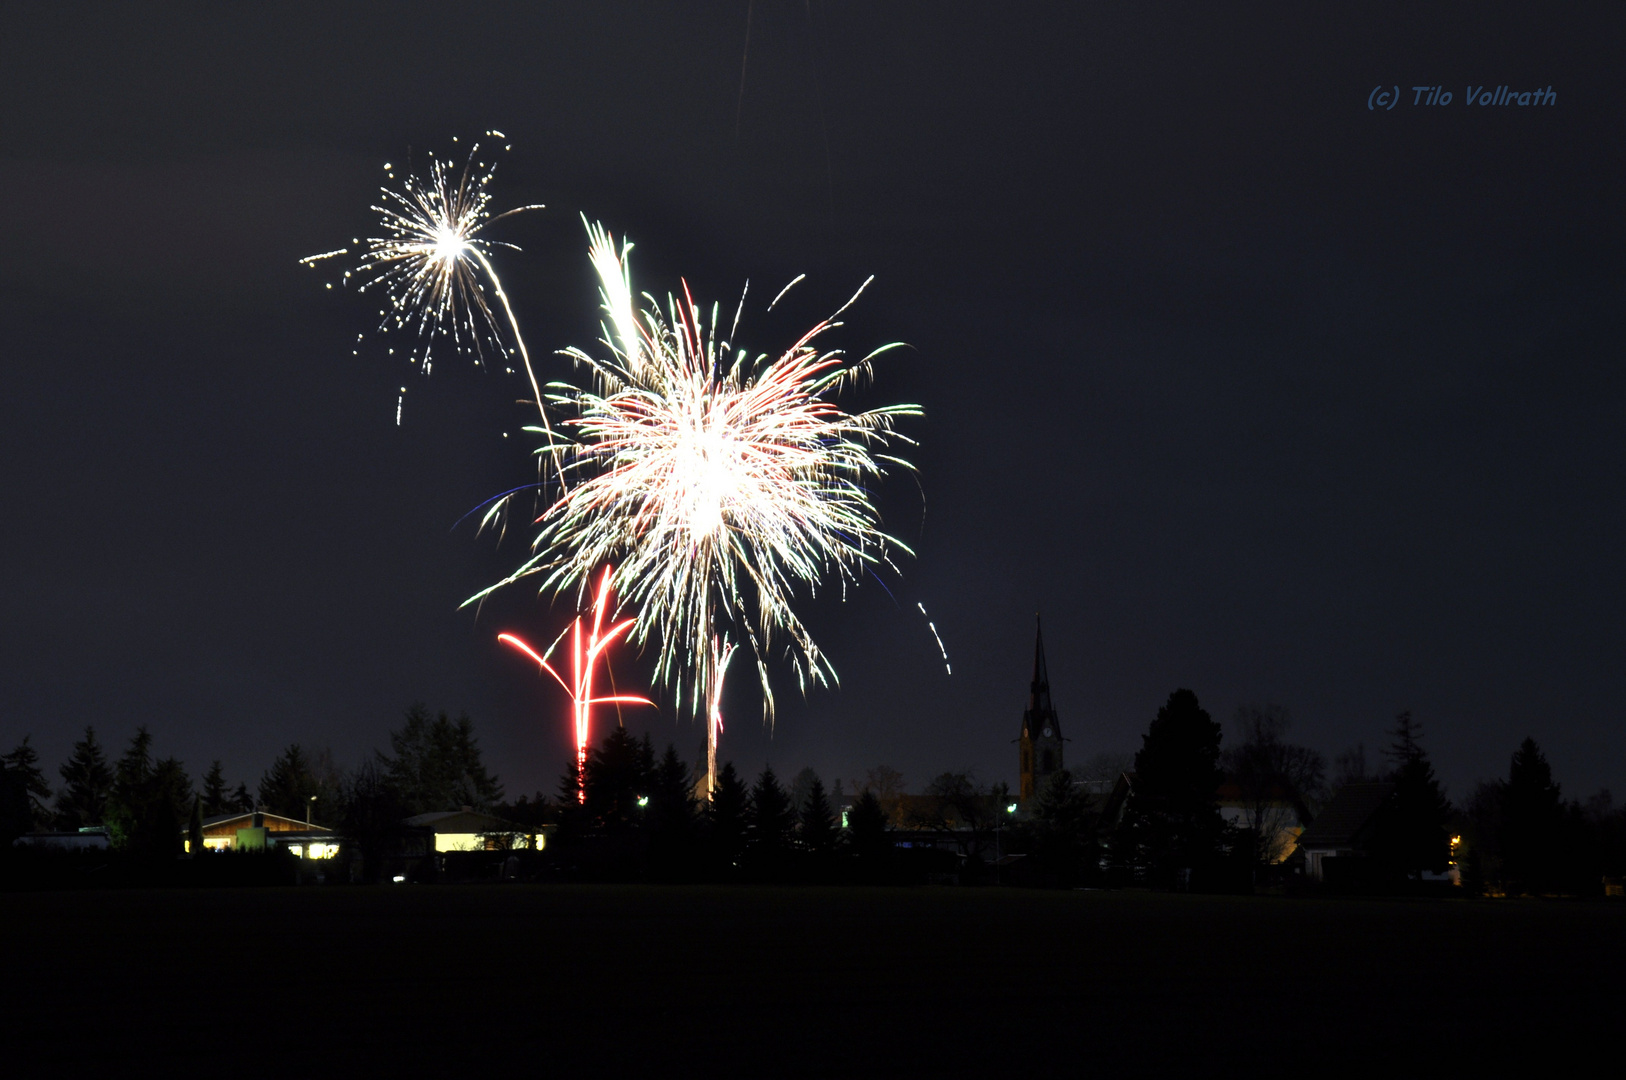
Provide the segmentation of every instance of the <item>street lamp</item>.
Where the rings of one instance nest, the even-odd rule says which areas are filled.
[[[306,823],[308,828],[312,822],[312,816],[313,804],[319,797],[315,795],[311,795],[307,801],[307,814]]]

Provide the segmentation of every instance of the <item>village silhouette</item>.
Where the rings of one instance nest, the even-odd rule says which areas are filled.
[[[551,1067],[569,1071],[660,1071],[698,1035],[716,1072],[790,1075],[959,1073],[1000,1067],[1038,1000],[1061,1036],[1023,1050],[1035,1067],[1072,1067],[1082,1050],[1098,1065],[1243,1071],[1243,1059],[1209,1048],[1268,1039],[1283,1060],[1339,1039],[1347,1064],[1458,1060],[1521,1022],[1586,1043],[1609,1025],[1608,974],[1619,963],[1626,817],[1607,795],[1567,801],[1533,739],[1513,751],[1508,772],[1454,806],[1436,781],[1419,722],[1403,711],[1377,755],[1357,748],[1334,762],[1289,740],[1289,716],[1276,706],[1240,708],[1225,732],[1187,688],[1169,694],[1132,758],[1101,755],[1073,768],[1038,632],[1027,703],[1015,725],[1016,788],[951,770],[912,790],[886,765],[828,787],[813,771],[743,777],[727,762],[708,798],[705,765],[612,726],[552,794],[508,798],[483,759],[473,721],[412,706],[385,749],[352,769],[290,744],[250,790],[212,763],[198,787],[143,727],[114,760],[88,728],[50,783],[28,738],[2,759],[0,893],[6,949],[32,988],[12,1019],[73,1072],[242,1060],[242,1032],[174,1004],[241,981],[259,1009],[298,1002],[275,1026],[290,1035],[317,1019],[323,1039],[256,1038],[258,1064],[299,1075]],[[959,1006],[971,1026],[956,1036],[899,1040],[899,1031],[932,1032]],[[436,1028],[423,1009],[465,1011],[479,997],[474,1027]],[[1252,989],[1213,1000],[1180,989],[1229,981]]]
[[[142,727],[115,761],[88,728],[51,784],[28,738],[2,758],[6,882],[14,888],[133,884],[279,884],[324,885],[605,881],[1124,888],[1235,894],[1406,894],[1464,898],[1538,896],[1620,898],[1626,878],[1626,811],[1605,791],[1583,801],[1567,800],[1533,738],[1512,751],[1507,777],[1480,783],[1459,805],[1449,801],[1435,776],[1420,723],[1407,711],[1394,718],[1388,745],[1372,756],[1359,746],[1329,766],[1319,751],[1290,742],[1290,717],[1278,706],[1241,707],[1226,733],[1187,688],[1170,693],[1132,758],[1102,754],[1070,768],[1062,720],[1053,706],[1042,629],[1037,629],[1028,700],[1016,730],[1017,784],[985,783],[969,772],[944,771],[912,792],[899,772],[883,765],[829,788],[811,768],[784,779],[769,766],[752,779],[725,763],[708,795],[704,766],[613,726],[555,792],[509,799],[483,760],[473,721],[412,706],[384,752],[350,770],[336,769],[328,755],[290,744],[250,790],[244,783],[230,790],[217,760],[195,788],[181,761],[155,755],[153,734]]]

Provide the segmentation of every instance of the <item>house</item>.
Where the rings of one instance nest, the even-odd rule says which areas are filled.
[[[210,816],[203,820],[203,846],[206,851],[254,851],[281,848],[303,858],[324,859],[334,857],[339,851],[338,837],[333,831],[307,822],[263,811],[254,811]],[[185,842],[190,852],[190,840]],[[188,830],[182,829],[183,838]]]
[[[1240,781],[1235,774],[1227,773],[1216,793],[1216,802],[1223,820],[1239,829],[1257,832],[1259,839],[1258,851],[1265,862],[1276,866],[1287,860],[1299,846],[1301,836],[1314,818],[1304,800],[1288,786],[1276,782],[1251,788]]]
[[[1377,814],[1391,790],[1391,784],[1375,781],[1346,784],[1340,788],[1311,824],[1297,836],[1297,848],[1304,853],[1306,875],[1314,881],[1325,881],[1330,860],[1366,858],[1370,853]]]
[[[437,853],[464,851],[487,851],[520,849],[541,850],[545,849],[547,837],[557,826],[543,825],[527,828],[494,816],[476,811],[469,805],[458,810],[423,813],[406,819],[404,823],[410,829],[433,837],[433,843],[427,846]]]
[[[1074,781],[1073,790],[1084,797],[1087,808],[1096,818],[1098,831],[1109,833],[1121,824],[1135,780],[1135,772],[1122,771],[1112,780],[1094,780]]]
[[[44,831],[28,833],[15,839],[12,846],[69,851],[104,850],[110,846],[108,830],[103,826],[91,826],[72,831]]]

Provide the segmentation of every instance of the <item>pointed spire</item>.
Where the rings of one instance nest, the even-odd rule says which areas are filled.
[[[1035,716],[1053,713],[1051,704],[1047,670],[1042,637],[1042,623],[1039,616],[1036,612],[1036,638],[1034,670],[1030,691],[1029,713]]]

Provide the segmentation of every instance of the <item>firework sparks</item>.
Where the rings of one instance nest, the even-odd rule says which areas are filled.
[[[592,623],[584,646],[582,617],[578,615],[567,632],[571,638],[571,679],[567,682],[549,662],[549,658],[566,634],[562,634],[541,656],[517,635],[503,633],[498,635],[498,640],[513,647],[531,658],[564,688],[571,701],[575,731],[578,801],[585,802],[585,764],[590,739],[592,706],[600,704],[654,704],[644,697],[617,694],[595,697],[593,693],[594,672],[600,656],[611,643],[634,625],[635,620],[628,618],[604,630],[603,623],[608,606],[612,573],[607,566],[600,577],[599,587],[592,605]]]
[[[943,642],[932,620],[921,602],[917,602],[917,607],[926,619],[929,628],[939,648],[945,667],[946,674],[952,675],[952,668]]]
[[[532,556],[515,573],[467,602],[526,576],[540,575],[542,592],[583,591],[595,567],[614,563],[618,592],[638,610],[630,638],[658,644],[657,677],[708,718],[708,770],[714,783],[722,684],[736,645],[727,632],[732,628],[751,643],[768,719],[774,704],[765,661],[775,647],[792,664],[800,690],[835,680],[835,672],[793,607],[793,595],[833,578],[843,586],[908,547],[882,531],[868,485],[886,475],[886,463],[910,470],[908,462],[873,450],[905,437],[893,430],[896,418],[921,414],[917,405],[898,405],[849,414],[832,401],[845,385],[867,373],[878,350],[856,363],[814,344],[848,305],[813,327],[777,358],[751,355],[718,336],[717,308],[706,321],[686,290],[663,311],[653,302],[635,319],[626,253],[600,227],[589,225],[591,261],[601,281],[609,358],[566,350],[595,376],[593,390],[554,382],[550,399],[571,416],[568,472],[578,481],[540,516]],[[486,524],[502,521],[506,505],[499,501],[487,515]],[[559,453],[550,433],[543,453]]]
[[[479,143],[472,145],[461,169],[434,157],[425,176],[407,175],[399,189],[380,187],[381,203],[370,208],[379,215],[383,235],[354,242],[361,247],[357,269],[343,272],[344,283],[359,275],[358,291],[383,290],[389,306],[380,312],[380,330],[416,330],[422,352],[416,357],[426,375],[431,369],[431,350],[436,337],[450,338],[455,349],[474,351],[478,363],[488,346],[505,358],[510,352],[502,337],[501,322],[505,322],[521,358],[545,429],[550,428],[541,390],[509,298],[490,259],[498,246],[518,251],[515,245],[482,237],[483,230],[508,216],[543,207],[535,203],[492,215],[488,187],[495,174],[496,163],[479,161]],[[300,259],[305,266],[351,253],[347,247]],[[384,164],[388,178],[395,178],[394,165]],[[501,138],[501,132],[491,131],[486,135]]]

